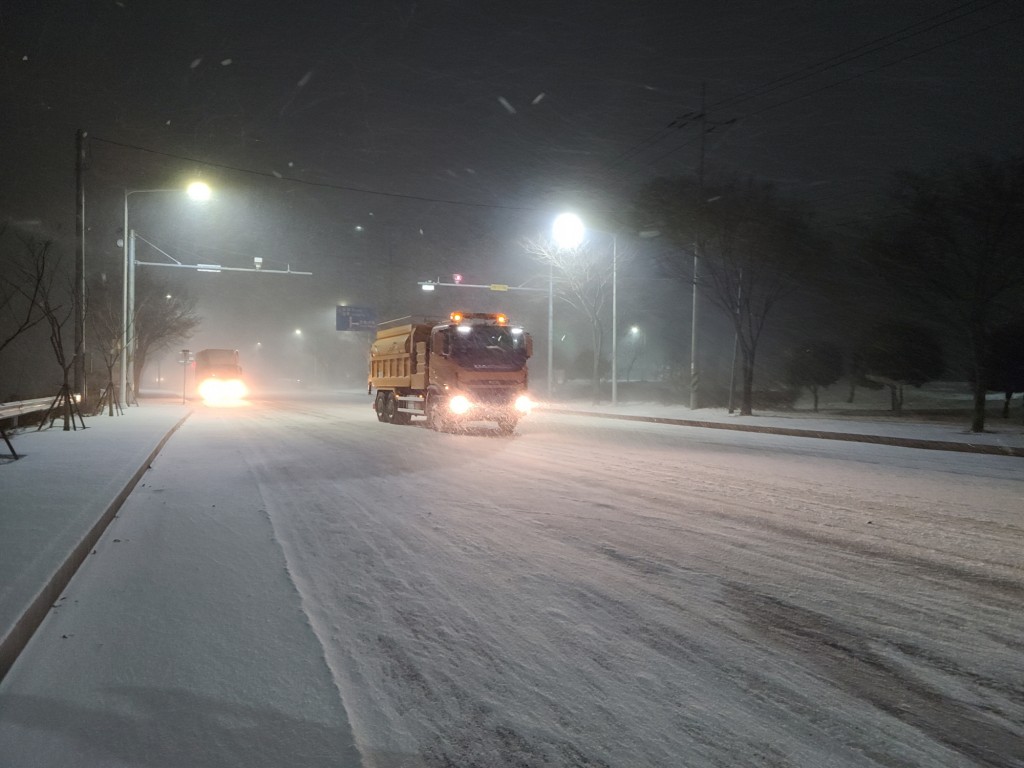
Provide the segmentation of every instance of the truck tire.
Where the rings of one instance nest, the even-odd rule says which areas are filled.
[[[444,415],[444,400],[440,396],[428,395],[425,404],[426,415],[427,423],[432,430],[440,432],[444,432],[448,430],[448,422]]]
[[[374,408],[378,421],[382,422],[386,422],[386,412],[385,408],[389,393],[380,391],[378,391],[374,403]]]
[[[393,393],[388,393],[387,399],[384,408],[385,422],[393,424],[398,423],[398,416],[400,415],[397,411],[397,401]]]

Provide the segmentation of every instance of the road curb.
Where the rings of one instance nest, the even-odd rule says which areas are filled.
[[[130,494],[134,489],[171,436],[180,428],[193,412],[189,411],[166,433],[129,481],[56,571],[22,615],[13,625],[8,633],[0,639],[0,680],[1,682],[57,600]]]
[[[709,421],[583,411],[557,408],[550,411],[563,414],[674,425],[801,437],[887,445],[911,448],[1019,457],[1024,457],[1024,448],[970,443],[837,432]]]

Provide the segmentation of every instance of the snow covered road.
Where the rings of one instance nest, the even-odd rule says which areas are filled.
[[[440,435],[423,428],[380,425],[369,412],[259,409],[236,425],[291,571],[348,710],[364,759],[369,766],[959,766],[1024,764],[1024,570],[1024,475],[1019,459],[951,454],[760,435],[741,435],[541,414],[510,440],[490,434]]]
[[[34,707],[44,706],[32,687],[93,686],[103,700],[66,711],[69,718],[116,708],[125,725],[158,721],[169,704],[138,681],[166,674],[180,682],[159,736],[170,740],[179,726],[198,731],[187,753],[191,765],[272,764],[283,752],[263,753],[258,744],[307,745],[310,757],[294,765],[345,765],[346,713],[364,764],[370,768],[505,767],[709,768],[713,766],[1024,766],[1024,466],[1021,459],[700,429],[538,413],[510,439],[484,429],[458,435],[378,423],[365,399],[349,396],[342,403],[260,402],[240,410],[199,409],[171,440],[98,548],[69,588],[77,603],[48,618],[4,686]],[[121,669],[95,646],[69,645],[59,636],[77,617],[79,637],[106,643],[135,624],[134,637],[165,635],[152,669]],[[123,760],[73,763],[77,765],[173,765],[173,760],[140,760],[154,746],[137,734],[135,748],[115,751]],[[113,539],[180,541],[185,535],[197,541],[150,559]],[[222,666],[195,657],[198,649],[239,647],[238,661]],[[93,662],[87,682],[50,679]],[[94,714],[73,736],[85,744],[103,720]],[[196,597],[167,603],[170,577]],[[188,709],[215,705],[215,730]],[[206,628],[181,624],[205,611],[214,618]],[[203,737],[218,741],[223,750],[204,752]]]

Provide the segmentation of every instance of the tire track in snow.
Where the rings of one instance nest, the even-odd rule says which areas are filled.
[[[731,598],[748,614],[754,627],[768,636],[769,642],[790,646],[821,668],[831,681],[853,695],[868,701],[874,706],[982,765],[994,768],[1012,768],[1024,764],[1024,740],[1019,725],[1004,724],[994,717],[980,715],[976,708],[947,696],[873,648],[869,638],[837,620],[780,600],[755,593],[746,587],[736,585]],[[979,681],[1021,700],[1020,691],[1009,689],[997,681]],[[912,648],[902,647],[920,661],[936,662]]]
[[[952,501],[943,510],[941,550],[914,540],[914,531],[933,511],[932,502],[857,486],[866,472],[837,462],[775,457],[745,478],[758,459],[744,448],[742,469],[721,445],[707,453],[675,438],[672,453],[641,438],[610,445],[572,428],[502,440],[439,434],[354,420],[342,414],[325,419],[301,417],[277,445],[264,438],[256,453],[307,604],[369,765],[478,766],[588,765],[703,766],[746,764],[803,765],[976,766],[986,753],[967,729],[941,740],[944,718],[965,713],[988,728],[1002,760],[1013,757],[1004,740],[1020,723],[1020,659],[997,669],[1022,623],[994,601],[990,582],[926,578],[926,572],[899,559],[925,550],[936,564],[972,536],[993,556],[971,562],[981,576],[1009,567],[1020,538],[1012,530],[1000,541],[983,505]],[[860,505],[893,517],[890,530],[866,535],[887,546],[878,552],[863,552]],[[899,679],[928,706],[905,718],[885,686]],[[834,615],[809,636],[801,622]],[[806,465],[828,465],[828,475],[816,478]],[[941,483],[941,473],[931,470],[920,475]],[[996,501],[990,515],[1008,515]]]

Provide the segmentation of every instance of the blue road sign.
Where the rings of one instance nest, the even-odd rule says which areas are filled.
[[[336,331],[375,331],[377,322],[375,309],[367,307],[336,306]]]

